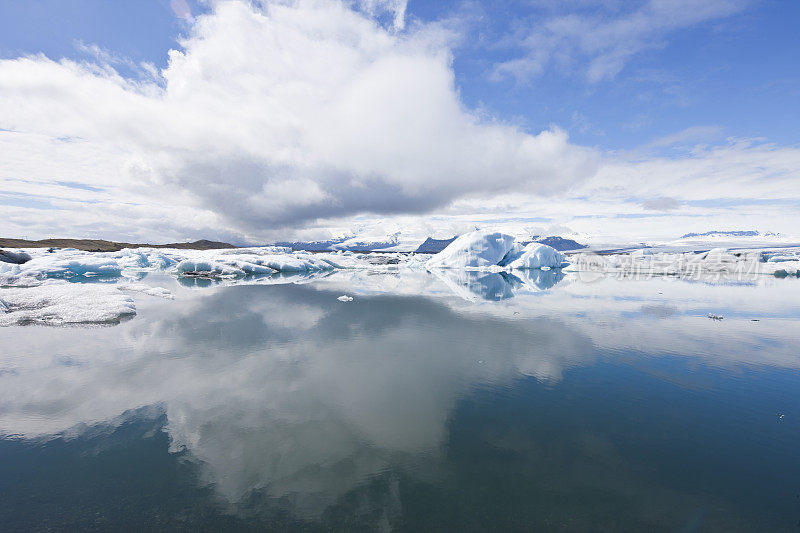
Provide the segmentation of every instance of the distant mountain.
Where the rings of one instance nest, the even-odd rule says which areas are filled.
[[[383,241],[360,241],[352,237],[342,237],[333,239],[318,241],[286,241],[274,243],[278,246],[288,247],[294,250],[311,251],[317,252],[343,250],[357,252],[365,252],[390,248],[396,245],[398,240],[394,239]]]
[[[680,237],[683,239],[688,238],[720,236],[737,237],[755,237],[761,235],[758,231],[750,230],[738,230],[736,231],[710,231],[702,233],[687,233]],[[771,232],[765,235],[772,235]]]
[[[550,246],[559,251],[568,251],[586,248],[588,245],[581,244],[571,239],[567,239],[557,236],[551,236],[544,238],[540,238],[535,241]]]
[[[151,247],[158,248],[195,249],[199,250],[236,248],[237,246],[228,243],[206,240],[201,240],[190,242],[163,244],[137,244],[94,239],[55,239],[33,240],[0,238],[0,246],[12,248],[73,248],[86,251],[101,252],[118,251],[125,248]]]
[[[212,241],[203,239],[191,242],[158,245],[141,245],[144,246],[149,246],[159,248],[192,249],[194,250],[225,249],[235,248],[239,247],[228,243],[217,241]]]
[[[440,252],[456,239],[458,237],[453,237],[449,239],[435,239],[428,237],[415,251],[415,253],[421,253],[434,254]]]
[[[333,250],[335,245],[344,242],[346,238],[340,238],[338,239],[333,239],[321,241],[288,241],[276,242],[275,245],[278,246],[288,247],[294,250],[313,251],[329,251]]]

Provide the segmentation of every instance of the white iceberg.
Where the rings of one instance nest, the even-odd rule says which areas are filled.
[[[126,249],[114,252],[88,252],[71,249],[60,249],[49,251],[44,249],[30,250],[31,259],[22,264],[0,260],[0,286],[12,287],[35,286],[54,279],[67,279],[74,281],[101,279],[109,281],[122,278],[135,281],[141,278],[145,272],[164,271],[185,279],[192,277],[214,279],[239,280],[251,276],[267,276],[279,273],[299,273],[306,274],[345,269],[397,270],[406,257],[370,255],[357,255],[350,253],[323,253],[293,252],[285,248],[275,247],[255,247],[226,250],[191,250],[140,248],[136,249]],[[414,263],[419,266],[419,259]]]
[[[241,277],[251,274],[271,274],[276,271],[268,267],[248,263],[248,262],[234,259],[219,261],[211,259],[182,259],[174,268],[174,272],[180,275],[202,275],[210,277]]]
[[[514,236],[499,233],[479,230],[460,236],[425,264],[430,268],[461,268],[491,270],[499,270],[557,268],[564,266],[566,255],[545,244],[534,242],[523,245],[514,242]]]
[[[84,277],[95,277],[112,278],[121,276],[122,268],[114,258],[102,253],[80,252],[70,252],[68,253],[57,253],[38,256],[21,266],[22,272],[37,273],[45,278],[65,279],[79,276]]]
[[[181,261],[173,267],[172,271],[179,274],[204,273],[211,277],[242,277],[252,275],[273,274],[277,272],[290,273],[302,273],[329,270],[341,267],[329,255],[300,252],[288,253],[276,252],[274,248],[245,248],[236,250],[192,252],[187,253]]]
[[[512,269],[527,269],[558,268],[564,265],[566,258],[564,254],[547,245],[535,242],[523,246],[515,244],[503,259],[499,265]]]
[[[477,230],[458,237],[443,250],[431,258],[427,263],[427,267],[438,268],[483,268],[498,265],[513,247],[514,237],[503,233]]]
[[[772,255],[765,261],[771,263],[796,261],[800,260],[800,256],[792,254],[785,254],[781,255]]]
[[[738,261],[738,257],[731,253],[725,248],[713,248],[707,252],[702,256],[704,261],[708,262],[719,263],[734,263]]]
[[[654,254],[652,249],[648,248],[643,248],[641,249],[634,250],[630,253],[630,257],[635,258],[643,258],[649,256],[653,256]]]

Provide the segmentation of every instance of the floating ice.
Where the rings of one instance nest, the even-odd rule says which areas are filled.
[[[477,230],[458,237],[443,250],[434,256],[427,262],[427,266],[435,268],[462,268],[467,267],[478,268],[494,266],[498,265],[512,248],[515,237],[500,233]]]
[[[179,274],[195,273],[200,272],[208,273],[210,277],[241,277],[251,275],[273,274],[277,272],[309,272],[327,270],[331,270],[342,267],[327,254],[312,254],[304,252],[286,253],[277,253],[271,248],[247,248],[243,249],[216,251],[189,252],[187,257],[178,263],[173,270]]]
[[[152,296],[168,299],[174,299],[172,292],[165,288],[161,287],[152,287],[142,283],[134,283],[130,284],[117,284],[116,288],[121,291],[133,292],[137,292]]]
[[[800,256],[795,255],[791,254],[784,255],[775,255],[768,258],[766,262],[772,263],[781,262],[798,261],[800,260]]]
[[[794,276],[800,277],[800,255],[797,250],[783,250],[779,252],[751,249],[744,249],[733,251],[723,248],[717,248],[698,253],[691,251],[651,250],[647,256],[635,252],[604,255],[582,252],[570,256],[570,266],[565,268],[566,271],[609,273],[625,276],[665,275],[674,276],[690,276],[698,279],[719,280],[721,276],[740,276],[773,275],[777,277]]]
[[[708,262],[725,263],[734,263],[738,261],[738,257],[731,253],[725,248],[715,248],[710,250],[703,255],[703,260]]]
[[[15,264],[23,264],[31,260],[31,256],[25,252],[21,251],[16,252],[5,250],[0,249],[0,262],[10,263]]]
[[[136,311],[132,298],[116,290],[113,285],[98,284],[52,283],[35,287],[21,288],[9,288],[0,290],[0,326],[35,324],[57,325],[76,324],[118,324],[123,318],[135,315]]]
[[[497,271],[504,269],[526,269],[557,268],[563,266],[565,262],[564,254],[545,244],[534,242],[524,245],[514,243],[514,236],[498,233],[492,233],[485,231],[476,231],[459,236],[443,250],[437,254],[427,262],[427,267],[438,268],[473,268]]]
[[[503,259],[500,265],[505,266],[511,269],[526,269],[557,268],[563,266],[566,259],[564,254],[547,245],[539,243],[533,242],[523,247],[518,244],[514,244],[511,249]]]
[[[654,255],[652,249],[646,248],[641,248],[643,249],[638,249],[631,252],[629,256],[636,258],[641,258]]]
[[[56,253],[37,256],[21,266],[21,272],[45,278],[62,279],[77,277],[94,277],[111,278],[121,276],[122,268],[114,258],[102,253],[83,252],[70,250]]]

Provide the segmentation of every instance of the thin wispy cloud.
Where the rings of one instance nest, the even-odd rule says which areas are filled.
[[[519,51],[517,57],[500,62],[491,70],[491,78],[495,80],[510,78],[524,82],[543,73],[546,69],[554,68],[566,73],[577,73],[591,83],[614,79],[631,59],[644,51],[665,46],[673,33],[707,23],[722,20],[745,9],[747,4],[746,0],[649,0],[643,3],[583,2],[571,3],[559,2],[557,9],[549,1],[538,5],[541,9],[519,24],[516,31],[506,38],[506,45]]]

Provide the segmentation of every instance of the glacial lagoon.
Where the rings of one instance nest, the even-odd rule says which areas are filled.
[[[273,276],[235,284],[150,273],[137,283],[170,290],[173,300],[135,291],[136,314],[98,326],[13,325],[0,328],[0,519],[5,530],[96,530],[463,531],[475,530],[632,531],[796,531],[800,522],[800,283],[796,277],[698,280],[654,276],[638,279],[555,270],[518,273],[336,271],[303,276]]]

